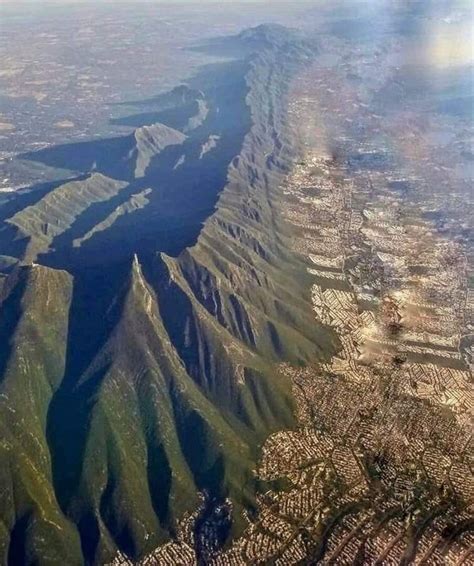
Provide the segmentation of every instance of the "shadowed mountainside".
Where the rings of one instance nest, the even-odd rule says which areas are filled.
[[[310,283],[305,260],[289,251],[293,228],[282,219],[285,198],[279,186],[298,155],[298,141],[286,120],[287,86],[293,74],[314,52],[314,46],[281,27],[269,25],[215,43],[230,51],[240,46],[248,57],[204,68],[185,86],[135,106],[148,108],[128,121],[139,129],[122,137],[50,148],[22,157],[79,174],[77,179],[49,185],[20,198],[18,206],[11,205],[0,229],[0,252],[5,256],[0,284],[0,429],[2,435],[0,485],[0,555],[10,564],[104,564],[119,550],[137,559],[173,535],[177,520],[199,508],[199,493],[204,491],[216,502],[229,498],[233,505],[233,534],[242,528],[244,511],[254,508],[256,481],[253,471],[259,447],[271,432],[294,425],[292,389],[273,364],[283,361],[299,364],[330,357],[338,342],[333,331],[314,322],[310,305]]]

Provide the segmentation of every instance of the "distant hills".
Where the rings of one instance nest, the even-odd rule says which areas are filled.
[[[72,172],[70,179],[34,188],[2,210],[0,230],[0,549],[2,562],[13,564],[105,564],[119,551],[136,560],[173,536],[177,521],[201,508],[200,493],[206,493],[208,505],[231,499],[234,514],[223,535],[223,540],[242,529],[244,512],[253,510],[258,487],[254,472],[259,447],[271,432],[294,425],[292,390],[274,364],[284,361],[302,365],[310,361],[328,359],[339,345],[332,329],[316,324],[312,315],[306,261],[289,250],[292,235],[281,214],[284,201],[280,185],[299,152],[286,118],[287,86],[292,75],[314,52],[315,46],[281,26],[261,26],[231,38],[221,38],[205,48],[233,50],[237,45],[244,57],[204,68],[186,85],[147,101],[129,103],[139,112],[119,121],[137,128],[133,134],[48,148],[21,158]]]

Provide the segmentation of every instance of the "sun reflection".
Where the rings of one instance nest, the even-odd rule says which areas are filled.
[[[452,20],[448,17],[440,21],[434,20],[429,21],[427,27],[427,39],[424,48],[424,52],[426,56],[426,63],[436,68],[445,69],[456,67],[465,66],[473,63],[474,59],[474,51],[472,22],[464,20]]]

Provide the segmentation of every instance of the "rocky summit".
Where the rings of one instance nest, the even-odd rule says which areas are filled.
[[[466,566],[474,561],[474,489],[472,452],[474,329],[472,166],[472,55],[467,48],[471,16],[464,0],[385,3],[335,0],[331,2],[179,3],[2,3],[0,151],[0,566],[53,566],[438,565]]]

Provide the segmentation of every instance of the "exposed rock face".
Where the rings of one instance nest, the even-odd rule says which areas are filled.
[[[99,173],[93,173],[84,180],[67,182],[53,190],[36,203],[22,210],[6,221],[19,229],[21,236],[29,238],[29,243],[25,257],[26,261],[34,260],[39,253],[46,252],[55,238],[69,229],[79,215],[85,211],[92,204],[107,200],[114,196],[127,185],[127,183],[114,180]]]
[[[132,150],[130,157],[136,158],[135,175],[136,178],[144,177],[152,158],[160,153],[166,146],[182,144],[187,136],[178,131],[161,124],[155,124],[151,126],[143,126],[135,131],[136,147]]]
[[[294,425],[291,385],[274,366],[283,360],[298,364],[329,357],[338,344],[334,332],[313,321],[307,261],[290,250],[291,232],[282,215],[285,199],[279,186],[298,154],[297,142],[286,120],[287,81],[313,50],[296,39],[291,51],[272,41],[273,30],[255,32],[265,35],[265,46],[248,60],[218,66],[215,72],[220,81],[196,98],[199,111],[188,124],[187,135],[160,124],[138,128],[134,135],[87,147],[88,158],[76,158],[72,168],[97,169],[96,173],[53,189],[10,217],[6,224],[31,240],[19,259],[27,262],[41,253],[38,261],[50,265],[16,269],[3,281],[0,314],[6,329],[0,359],[2,399],[0,423],[17,422],[18,430],[4,435],[0,492],[6,501],[0,506],[0,548],[6,558],[51,564],[105,563],[119,551],[133,558],[141,557],[174,534],[177,521],[200,507],[199,492],[205,491],[214,503],[230,499],[233,505],[233,533],[242,529],[244,510],[253,508],[256,486],[253,472],[260,444],[274,431]],[[35,156],[58,165],[71,151],[64,148]],[[210,134],[220,139],[212,151],[199,155]],[[190,92],[184,88],[164,101],[186,99]],[[15,380],[25,380],[25,387],[15,387],[16,397],[8,389]],[[178,253],[170,254],[183,232],[186,236]],[[246,43],[245,35],[231,40]]]
[[[82,245],[82,243],[90,239],[95,234],[106,230],[112,226],[120,217],[127,214],[131,214],[143,208],[149,204],[148,196],[153,190],[149,188],[132,195],[127,201],[120,205],[101,222],[96,225],[82,237],[74,240],[72,245],[76,247]]]
[[[208,114],[209,110],[205,100],[198,99],[196,102],[197,106],[196,111],[189,119],[187,124],[184,129],[185,133],[191,131],[199,127],[205,120]]]

